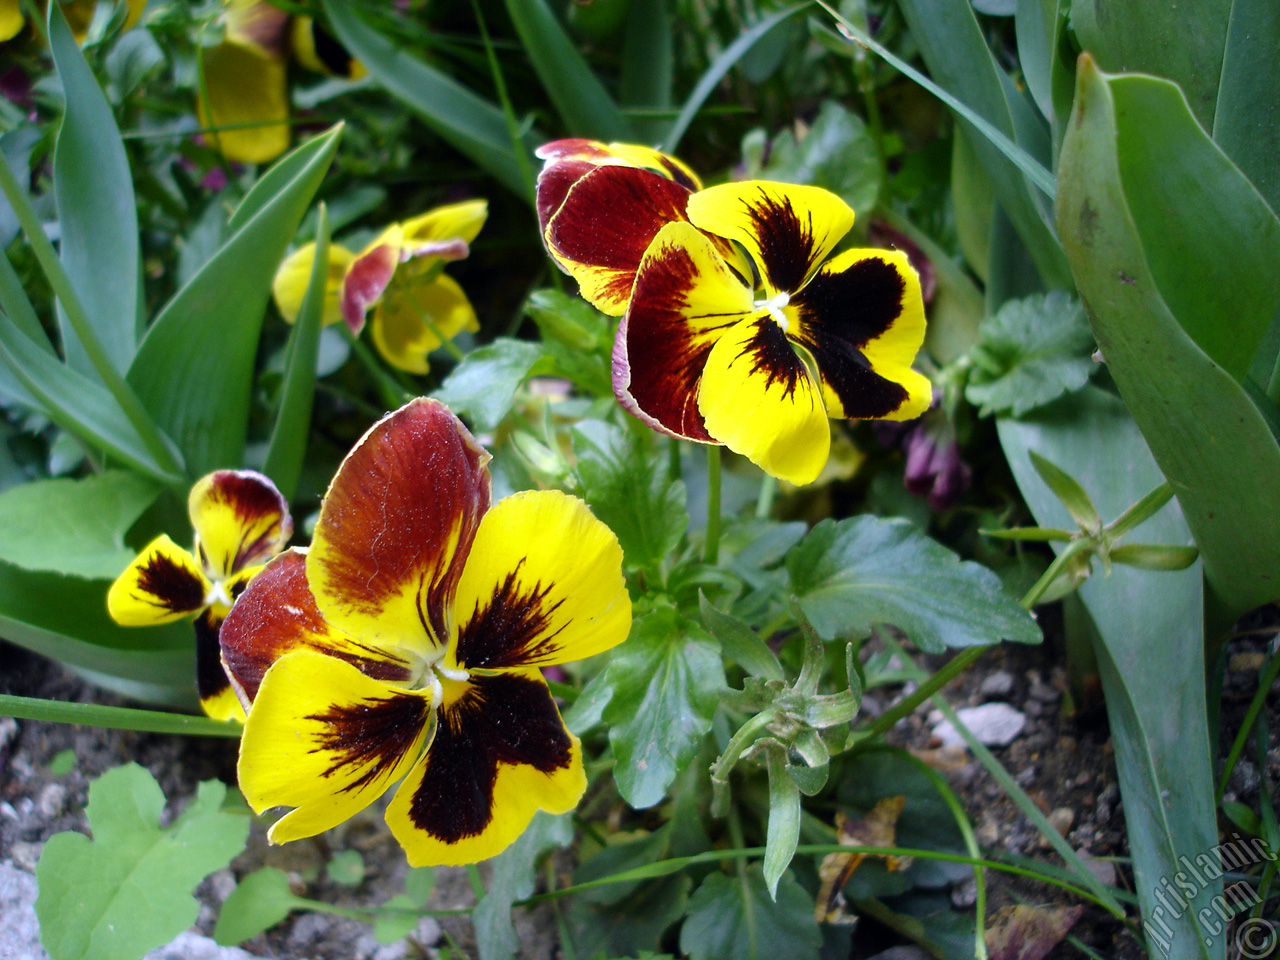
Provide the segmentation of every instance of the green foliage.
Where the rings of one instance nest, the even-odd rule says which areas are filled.
[[[680,946],[693,960],[809,960],[816,954],[821,938],[812,920],[812,899],[789,873],[782,876],[775,899],[768,893],[760,865],[753,865],[734,877],[718,872],[709,874],[692,896],[688,917],[681,929]]]
[[[614,778],[620,792],[630,805],[640,810],[658,804],[685,765],[697,754],[711,726],[711,720],[725,686],[723,667],[717,644],[695,622],[664,606],[637,617],[627,642],[615,651],[605,669],[593,682],[598,691],[609,691],[609,699],[603,713],[615,759]]]
[[[995,573],[971,561],[963,561],[905,521],[866,516],[842,521],[826,520],[818,524],[787,557],[787,571],[803,612],[824,639],[867,637],[876,624],[889,624],[902,630],[921,650],[939,652],[945,648],[986,644],[1006,640],[1031,643],[1041,640],[1040,629],[1028,612],[1007,595]]]
[[[468,420],[475,431],[482,432],[494,430],[509,411],[519,385],[534,372],[545,356],[545,351],[539,344],[508,338],[500,338],[471,352],[454,368],[434,395],[460,416]]]
[[[200,906],[191,894],[204,876],[227,865],[243,848],[250,823],[243,813],[223,810],[227,787],[216,781],[204,781],[182,815],[168,829],[160,826],[165,800],[159,786],[144,768],[131,764],[110,770],[91,785],[87,810],[93,839],[72,831],[58,834],[46,841],[37,870],[39,893],[36,903],[42,942],[53,960],[136,960],[152,948],[163,945],[195,921]]]
[[[126,471],[113,471],[77,480],[52,479],[20,485],[0,495],[0,542],[4,543],[4,560],[24,569],[68,574],[89,578],[115,578],[134,558],[134,551],[125,546],[124,535],[158,495],[159,489],[148,479]]]
[[[979,333],[979,344],[968,354],[973,365],[965,392],[967,401],[980,407],[980,414],[1007,413],[1017,417],[1085,384],[1095,366],[1090,358],[1094,343],[1080,304],[1065,293],[1057,291],[1006,302],[994,315],[983,320]]]
[[[307,906],[305,900],[293,894],[287,874],[275,867],[263,867],[242,879],[223,903],[213,935],[216,942],[223,945],[238,944],[269,929],[284,920],[291,911]]]
[[[375,918],[373,931],[375,939],[384,944],[395,942],[406,936],[416,928],[434,886],[435,874],[431,868],[412,868],[406,875],[404,892],[394,896],[383,905],[384,911]]]
[[[512,905],[533,892],[536,866],[548,849],[566,846],[573,839],[569,816],[552,816],[544,812],[539,812],[524,833],[505,851],[493,859],[492,879],[485,895],[472,913],[481,960],[511,960],[516,954],[519,944],[511,918]]]

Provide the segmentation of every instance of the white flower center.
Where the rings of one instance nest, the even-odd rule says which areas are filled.
[[[789,322],[783,310],[789,303],[789,292],[781,291],[771,298],[766,300],[758,300],[753,303],[754,309],[765,309],[782,329],[784,333],[788,330]]]
[[[213,579],[209,590],[204,599],[205,606],[211,606],[219,604],[229,607],[233,605],[233,600],[230,595],[225,581],[217,579]]]
[[[442,662],[445,653],[441,652],[432,659],[424,662],[418,685],[420,689],[426,689],[429,693],[430,705],[434,709],[439,707],[443,699],[443,686],[442,679],[457,682],[462,682],[469,679],[469,672],[463,669],[447,667]]]

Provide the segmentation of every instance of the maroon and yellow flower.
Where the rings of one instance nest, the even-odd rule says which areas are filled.
[[[626,639],[631,617],[617,539],[578,499],[556,491],[519,492],[491,506],[487,454],[451,412],[439,402],[419,398],[375,424],[345,459],[324,498],[311,547],[278,556],[241,596],[221,632],[224,665],[249,712],[238,761],[240,786],[255,812],[278,806],[293,808],[272,827],[268,838],[279,843],[314,835],[351,817],[400,781],[385,818],[413,865],[470,863],[498,854],[520,834],[538,809],[562,813],[575,807],[586,785],[579,742],[566,729],[539,669],[602,652]]]
[[[818,477],[830,448],[829,418],[906,420],[917,416],[929,407],[930,381],[910,367],[925,337],[925,317],[918,276],[901,251],[853,248],[826,259],[853,224],[854,212],[836,195],[817,187],[753,181],[713,187],[690,195],[686,207],[687,219],[662,226],[644,253],[614,348],[614,387],[623,406],[660,431],[702,442],[722,443],[776,476],[801,485]],[[714,238],[731,241],[747,252],[750,273],[722,255]]]
[[[221,666],[218,631],[235,599],[265,562],[280,552],[293,532],[286,500],[268,478],[251,470],[222,470],[204,476],[191,489],[187,507],[196,538],[191,552],[179,546],[167,534],[155,538],[112,584],[107,599],[109,615],[124,626],[159,625],[196,614],[197,689],[205,712],[216,719],[244,719],[244,711]]]
[[[487,216],[487,201],[473,200],[439,207],[389,227],[357,254],[337,244],[330,244],[323,321],[326,325],[343,320],[357,336],[364,327],[367,312],[373,308],[372,335],[377,350],[389,364],[408,372],[422,375],[429,371],[428,354],[462,331],[480,329],[472,304],[456,281],[441,271],[445,263],[466,257]],[[291,323],[297,316],[315,257],[315,244],[311,243],[299,248],[282,263],[273,282],[273,297],[283,317]]]

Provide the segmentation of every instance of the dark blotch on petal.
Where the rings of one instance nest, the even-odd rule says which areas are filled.
[[[482,833],[491,821],[498,764],[527,764],[546,774],[569,766],[573,746],[544,683],[510,675],[472,677],[470,690],[449,708],[439,711],[439,726],[427,756],[424,776],[410,803],[409,816],[415,826],[450,844]]]
[[[812,219],[809,215],[802,221],[788,199],[776,204],[770,197],[758,203],[744,202],[745,211],[752,224],[752,230],[758,239],[765,276],[775,289],[789,292],[799,290],[810,268],[814,242]]]
[[[205,606],[203,583],[186,568],[163,554],[155,554],[139,572],[139,586],[148,595],[155,598],[152,602],[174,613],[197,611]]]
[[[202,701],[208,701],[221,695],[229,688],[230,683],[221,661],[219,642],[219,631],[222,621],[216,617],[211,610],[205,610],[194,622],[196,645],[196,670],[198,695]]]
[[[812,354],[823,377],[838,396],[847,415],[852,418],[882,417],[896,410],[908,397],[902,386],[873,372],[861,348],[888,330],[901,314],[906,283],[894,266],[883,260],[871,258],[857,262],[841,273],[819,272],[792,300],[802,319],[803,333],[798,339]]]
[[[797,381],[806,375],[804,364],[779,325],[768,316],[755,319],[755,333],[740,356],[749,358],[752,365],[752,373],[763,373],[767,378],[767,387],[772,387],[777,383],[783,383],[785,396],[793,396]]]
[[[361,767],[366,769],[354,781],[343,788],[344,792],[361,788],[392,769],[411,748],[430,717],[430,706],[422,696],[405,694],[363,700],[358,705],[333,709],[327,713],[310,715],[307,719],[327,723],[331,730],[320,739],[318,747],[340,754],[340,758],[322,775],[327,777],[345,767]]]
[[[242,529],[251,536],[239,545],[228,572],[238,571],[251,564],[265,560],[275,553],[278,542],[288,539],[292,532],[292,520],[288,511],[288,504],[268,478],[253,471],[222,470],[214,473],[208,494],[212,503],[229,505]],[[209,559],[202,555],[202,561]]]
[[[468,669],[500,669],[533,664],[556,653],[561,647],[555,640],[559,630],[548,632],[549,616],[560,606],[561,600],[549,605],[546,598],[551,588],[544,588],[539,581],[522,594],[519,589],[518,573],[524,558],[495,590],[487,606],[482,609],[478,605],[459,632],[456,655],[459,664]]]

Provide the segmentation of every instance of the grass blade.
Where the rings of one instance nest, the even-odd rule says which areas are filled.
[[[0,715],[29,720],[86,725],[102,728],[169,734],[239,738],[243,729],[241,724],[214,720],[207,717],[95,704],[60,701],[0,694]]]

